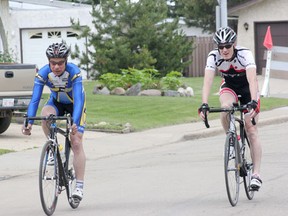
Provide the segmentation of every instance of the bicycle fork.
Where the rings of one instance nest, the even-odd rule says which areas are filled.
[[[237,164],[234,165],[236,166],[235,168],[239,171],[242,166],[243,163],[241,155],[241,150],[239,141],[237,137],[237,135],[235,123],[236,122],[235,117],[234,115],[230,115],[230,123],[228,133],[231,134],[230,139],[230,147],[234,148]]]

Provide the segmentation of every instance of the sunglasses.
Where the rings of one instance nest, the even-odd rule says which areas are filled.
[[[225,48],[228,49],[230,49],[231,48],[233,44],[227,44],[223,45],[219,45],[218,48],[219,49],[221,50]]]
[[[66,63],[66,60],[58,61],[59,62],[53,61],[50,60],[49,63],[53,66],[57,66],[55,65],[62,66]]]

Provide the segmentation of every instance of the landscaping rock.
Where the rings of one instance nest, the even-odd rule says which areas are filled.
[[[194,96],[194,92],[192,88],[190,87],[185,88],[185,89],[181,87],[180,88],[179,87],[177,91],[181,97],[190,97]]]
[[[104,86],[105,87],[98,85],[96,85],[93,90],[93,94],[94,94],[109,95],[110,93],[109,89],[108,88]]]
[[[185,89],[181,87],[179,89],[178,87],[178,91],[177,89],[178,94],[182,97],[186,96]]]
[[[180,96],[179,92],[178,91],[170,90],[166,90],[163,92],[163,96],[176,97]]]
[[[162,95],[160,90],[154,89],[149,89],[141,91],[138,95],[141,96],[160,96]]]
[[[187,97],[191,97],[194,96],[194,91],[191,87],[187,87],[185,90],[186,95]]]
[[[113,95],[125,95],[126,92],[124,88],[120,87],[117,87],[111,91],[110,94]]]
[[[140,83],[138,83],[132,86],[126,91],[126,95],[129,96],[136,96],[141,92],[142,84]]]

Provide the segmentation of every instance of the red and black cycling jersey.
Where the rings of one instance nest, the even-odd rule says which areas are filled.
[[[228,60],[224,60],[217,49],[211,51],[208,56],[206,65],[205,69],[216,71],[216,68],[221,73],[224,79],[226,84],[232,88],[233,90],[249,86],[249,84],[246,77],[246,70],[249,68],[256,68],[256,66],[254,58],[252,53],[249,49],[242,47],[236,46],[234,49],[234,53],[231,59]]]

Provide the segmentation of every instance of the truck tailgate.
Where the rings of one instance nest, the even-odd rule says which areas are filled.
[[[2,93],[2,96],[7,95],[8,91],[11,96],[11,92],[15,93],[16,95],[20,93],[21,92],[25,94],[24,92],[31,94],[33,87],[34,82],[33,82],[36,72],[36,65],[24,64],[8,64],[6,65],[0,64],[0,96]],[[33,71],[35,72],[30,72]]]

